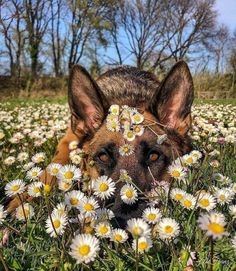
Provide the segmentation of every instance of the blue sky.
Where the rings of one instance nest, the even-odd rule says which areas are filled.
[[[236,28],[236,0],[217,0],[216,3],[216,8],[219,14],[219,18],[218,19],[219,23],[223,23],[227,25],[230,29],[232,31],[234,31]]]

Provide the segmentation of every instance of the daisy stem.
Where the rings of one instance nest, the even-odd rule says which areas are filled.
[[[210,256],[210,271],[213,271],[214,259],[214,242],[212,237],[210,237],[210,249],[211,247]]]
[[[5,261],[2,253],[2,249],[0,249],[0,261],[1,261],[5,271],[8,271],[9,270]]]
[[[138,249],[138,239],[137,237],[135,241],[136,241],[135,259],[136,260],[135,263],[135,267],[136,271],[138,271],[139,268],[138,267],[139,260]]]

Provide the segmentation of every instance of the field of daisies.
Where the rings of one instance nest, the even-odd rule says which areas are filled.
[[[69,111],[66,104],[44,102],[14,105],[4,102],[0,107],[0,270],[110,270],[115,271],[151,270],[172,271],[185,270],[236,270],[236,140],[236,106],[230,105],[201,103],[193,106],[193,128],[190,134],[194,145],[194,151],[174,161],[168,170],[173,179],[171,184],[161,182],[152,192],[147,207],[140,218],[127,220],[127,228],[122,229],[112,226],[113,212],[103,204],[104,200],[114,195],[115,187],[114,181],[104,175],[95,180],[90,180],[88,175],[80,169],[84,154],[77,146],[77,142],[70,142],[70,164],[63,166],[50,162],[58,142],[66,130],[69,118]],[[124,203],[133,204],[142,194],[134,184],[125,170],[121,172],[120,181],[124,181],[124,186],[120,193]],[[57,184],[53,187],[41,181],[44,169],[57,179]],[[16,210],[12,213],[7,212],[7,206],[12,198],[17,198],[20,203]],[[23,198],[26,192],[35,200],[26,203]],[[158,144],[165,139],[157,137]]]

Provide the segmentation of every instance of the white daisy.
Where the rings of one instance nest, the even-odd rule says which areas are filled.
[[[160,219],[162,215],[161,214],[159,210],[153,207],[148,207],[150,208],[146,208],[143,212],[142,216],[145,221],[151,224],[156,224]]]
[[[120,191],[120,195],[123,202],[127,204],[131,204],[135,203],[138,199],[138,195],[137,191],[133,185],[129,184],[125,184],[121,189]]]
[[[41,182],[35,182],[31,183],[28,187],[28,194],[33,197],[37,197],[41,196],[41,189],[43,185],[43,183]]]
[[[61,215],[66,214],[67,216],[67,208],[66,204],[62,202],[63,203],[58,203],[56,207],[55,209],[54,207],[52,214],[57,214]]]
[[[131,115],[131,118],[132,124],[139,124],[143,122],[144,120],[144,116],[138,112],[135,112],[135,113]]]
[[[113,104],[115,105],[111,105],[109,109],[109,113],[110,112],[112,113],[110,114],[119,115],[119,111],[120,111],[119,105]]]
[[[112,210],[104,208],[100,208],[96,210],[96,214],[97,222],[99,221],[103,221],[110,220],[115,217],[115,216]]]
[[[22,162],[28,159],[29,155],[27,152],[22,152],[18,154],[17,159],[19,162]]]
[[[179,225],[176,221],[176,220],[169,218],[162,218],[158,225],[158,230],[160,238],[165,240],[166,239],[172,239],[179,235],[180,230],[179,229]]]
[[[140,218],[132,218],[127,221],[127,230],[135,237],[140,237],[142,236],[149,237],[151,232],[149,225],[142,219]]]
[[[123,144],[125,145],[120,146],[119,151],[120,155],[123,156],[128,156],[134,153],[134,148],[133,146],[128,144]]]
[[[52,176],[57,176],[58,172],[59,174],[60,168],[63,166],[60,164],[56,163],[52,163],[48,165],[47,168],[47,172]]]
[[[130,142],[134,140],[135,139],[135,135],[134,131],[130,130],[125,130],[123,135],[126,140]]]
[[[58,188],[62,191],[66,192],[67,191],[72,187],[73,183],[72,181],[60,180],[58,182]]]
[[[145,237],[141,237],[137,239],[135,239],[133,240],[132,245],[133,250],[136,251],[141,254],[145,252],[148,252],[149,250],[152,246],[152,240],[149,238]]]
[[[21,221],[24,221],[31,218],[34,214],[34,210],[32,206],[28,203],[24,203],[23,206],[21,204],[20,206],[16,208],[16,218]]]
[[[18,180],[14,180],[6,184],[5,188],[5,192],[7,196],[12,197],[10,196],[15,196],[15,195],[23,193],[25,189],[25,182],[24,184],[23,180],[17,179]]]
[[[232,201],[233,197],[233,193],[227,188],[221,188],[223,189],[219,189],[215,192],[215,196],[217,201],[220,205],[228,204]]]
[[[203,214],[200,216],[198,220],[199,226],[202,230],[206,231],[206,233],[208,236],[212,236],[215,240],[215,238],[220,238],[224,235],[228,235],[228,234],[225,230],[225,226],[226,224],[224,215],[216,212],[210,212],[212,213]]]
[[[59,212],[55,212],[51,214],[46,221],[46,232],[52,237],[57,237],[59,234],[59,236],[63,234],[65,230],[66,226],[68,223],[68,219],[66,214],[59,214]]]
[[[42,152],[40,153],[35,154],[32,158],[32,162],[34,162],[36,164],[40,163],[45,161],[46,156],[45,153]]]
[[[236,218],[236,205],[231,205],[230,207],[229,205],[229,210],[231,215],[235,218]]]
[[[9,166],[10,165],[14,164],[16,159],[15,158],[14,156],[10,156],[8,157],[4,160],[4,164]]]
[[[173,200],[177,201],[181,201],[184,197],[186,193],[184,190],[177,188],[175,188],[171,190],[171,194],[170,195]]]
[[[191,166],[197,162],[197,157],[192,154],[185,154],[182,158],[183,163],[188,166]]]
[[[207,193],[200,193],[199,197],[198,198],[198,205],[199,207],[208,211],[209,211],[215,208],[216,204],[216,200],[215,199],[211,194]]]
[[[112,229],[110,236],[110,240],[116,243],[123,243],[127,241],[128,237],[128,235],[124,230],[120,229],[114,229],[113,231]]]
[[[69,181],[76,180],[80,180],[82,174],[81,173],[80,169],[73,165],[66,165],[61,167],[59,172],[57,176],[60,180]]]
[[[194,196],[190,194],[186,193],[185,194],[182,200],[181,201],[182,206],[187,209],[192,209],[194,208],[196,204],[196,200]]]
[[[94,180],[94,195],[102,199],[103,200],[110,198],[114,193],[115,189],[115,184],[112,180],[112,179],[104,175],[105,176],[100,176],[98,179]]]
[[[73,150],[77,149],[78,145],[79,142],[76,140],[72,141],[69,143],[69,150]]]
[[[26,178],[29,178],[27,179],[33,180],[37,179],[41,176],[43,172],[41,168],[37,167],[35,167],[31,168],[28,172],[27,170]]]
[[[109,131],[115,132],[119,132],[120,130],[120,125],[118,120],[113,120],[115,121],[108,121],[106,122],[106,126]]]
[[[136,125],[131,128],[133,128],[133,132],[134,132],[136,136],[140,136],[143,135],[145,129],[144,128],[142,125]]]
[[[88,217],[93,216],[96,214],[96,209],[100,208],[99,207],[98,202],[92,197],[85,197],[80,201],[79,208],[80,212],[86,216],[84,217]]]
[[[95,227],[95,232],[96,236],[103,238],[108,238],[110,235],[112,229],[110,224],[107,222],[99,222]]]
[[[70,209],[73,207],[77,208],[78,209],[81,202],[85,197],[84,193],[80,191],[76,190],[72,190],[72,191],[66,193],[65,196],[65,202],[66,206]]]
[[[170,175],[170,176],[178,180],[184,180],[186,177],[187,176],[186,171],[179,163],[173,163],[168,167],[168,171]]]
[[[76,260],[78,264],[83,263],[88,263],[95,260],[95,258],[100,248],[99,247],[99,240],[95,237],[89,234],[80,234],[75,236],[70,247],[71,249],[70,255]]]

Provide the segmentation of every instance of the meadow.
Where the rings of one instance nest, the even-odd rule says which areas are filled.
[[[69,119],[69,109],[64,99],[43,101],[13,101],[5,102],[0,105],[0,156],[1,160],[0,177],[0,240],[4,241],[6,232],[10,231],[9,239],[6,244],[0,246],[0,270],[97,270],[101,271],[110,270],[120,271],[147,270],[175,271],[182,270],[220,270],[225,271],[236,270],[236,154],[236,100],[227,103],[220,101],[216,102],[196,101],[192,111],[193,125],[190,135],[193,141],[194,151],[174,161],[169,168],[169,174],[174,178],[171,184],[161,183],[148,195],[143,195],[133,183],[125,171],[121,173],[120,180],[124,182],[125,191],[123,195],[124,201],[130,204],[141,196],[146,196],[149,205],[140,218],[129,221],[127,229],[115,229],[110,222],[113,217],[112,211],[103,204],[103,200],[114,194],[114,182],[103,175],[102,179],[92,180],[80,169],[84,155],[83,150],[78,149],[76,142],[70,143],[71,155],[71,164],[66,166],[50,163],[59,140],[66,130]],[[21,201],[21,194],[26,191],[36,199],[30,203],[22,202],[13,216],[6,211],[6,206],[12,197],[18,197]],[[40,177],[44,168],[58,179],[57,185],[51,187],[40,181]]]

